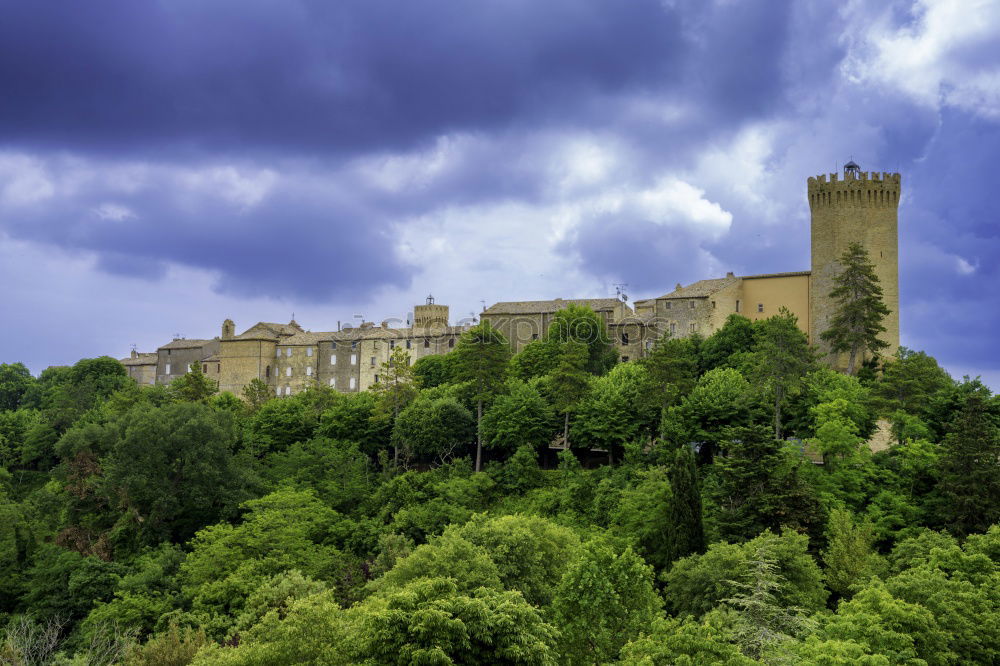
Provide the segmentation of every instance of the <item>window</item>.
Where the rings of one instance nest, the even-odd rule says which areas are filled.
[[[208,366],[207,364],[203,364],[202,372],[205,373],[209,372],[208,371]]]
[[[270,378],[270,367],[268,364],[265,369],[265,376],[266,378]]]
[[[313,370],[312,366],[307,366],[306,369],[306,376],[312,376],[313,372]]]
[[[329,379],[329,386],[335,388],[336,386],[336,379],[337,378],[333,377]]]
[[[735,305],[735,312],[738,313],[741,311],[741,302],[740,300],[736,300]]]
[[[621,344],[624,345],[628,345],[629,343],[629,337],[627,332],[622,332],[621,337]]]
[[[394,349],[395,347],[395,340],[390,340],[389,343],[389,347],[390,349]]]
[[[286,385],[285,388],[285,394],[286,396],[290,396],[292,394],[291,387],[288,385]]]
[[[165,374],[169,375],[170,373],[171,375],[171,365],[170,363],[166,363],[165,368]]]
[[[665,308],[666,310],[670,310],[672,307],[672,302],[670,301],[666,301],[665,304]]]
[[[373,368],[376,364],[376,357],[371,357],[370,362],[370,364]]]
[[[691,322],[689,325],[689,332],[693,334],[694,333],[696,332],[696,328],[697,326],[695,322]]]
[[[351,377],[349,381],[349,386],[352,390],[356,388],[356,379],[355,377]]]
[[[629,361],[629,357],[627,356],[622,356],[621,358],[621,362],[627,362]]]
[[[306,356],[308,357],[312,357],[313,355],[313,348],[309,347],[306,350]]]
[[[330,364],[332,365],[336,365],[336,360],[337,358],[335,354],[331,354],[330,359]]]
[[[450,338],[448,342],[448,344],[449,348],[453,348],[455,345],[455,340],[454,338]]]
[[[282,388],[279,386],[277,386],[276,389],[276,395],[279,396],[280,396],[282,392]]]
[[[407,339],[405,344],[406,348],[407,349],[411,349],[411,340]]]
[[[285,349],[286,355],[286,357],[291,357],[292,355],[292,348],[290,347]]]
[[[763,313],[764,311],[764,305],[761,303],[759,303],[757,307],[758,314],[759,313]]]
[[[337,343],[335,342],[331,342],[331,348],[332,350],[336,350],[337,348]]]
[[[696,304],[695,300],[691,300],[690,302],[689,300],[689,309],[695,309]]]
[[[653,346],[653,342],[651,340],[647,340],[645,344],[645,348],[648,352],[649,351],[651,350]]]
[[[286,375],[287,377],[291,377],[292,375],[292,369],[291,367],[287,367],[286,370]]]
[[[424,339],[423,344],[423,345],[425,349],[430,347],[430,340],[428,339]]]
[[[377,375],[374,375],[374,382],[377,384],[379,381],[379,375],[375,374]]]
[[[537,333],[533,333],[532,335],[532,339],[533,341],[538,340],[539,336],[539,334]]]
[[[670,332],[671,336],[676,334],[676,323],[671,321],[670,326]]]
[[[356,365],[357,363],[357,354],[351,354],[351,358],[350,359],[351,365]]]
[[[280,358],[282,354],[282,349],[280,348],[276,348],[276,358]]]
[[[352,341],[351,345],[351,349],[353,350],[357,348],[357,341]]]
[[[713,301],[715,300],[711,301],[712,305],[712,308],[715,309],[717,307],[716,302],[717,301]]]

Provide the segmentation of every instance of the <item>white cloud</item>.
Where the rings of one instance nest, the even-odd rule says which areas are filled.
[[[119,221],[135,218],[136,214],[129,208],[123,205],[110,202],[105,202],[96,207],[93,212],[99,218],[104,220]]]
[[[694,229],[710,237],[717,237],[728,231],[732,221],[732,214],[725,210],[718,204],[706,199],[704,191],[682,180],[672,177],[664,177],[654,187],[638,192],[635,196],[636,209],[642,213],[648,220],[663,225],[683,225]]]
[[[925,106],[937,108],[943,105],[953,106],[993,119],[1000,119],[1000,63],[995,56],[1000,26],[1000,4],[994,0],[919,0],[912,22],[898,27],[892,25],[888,8],[880,15],[872,15],[873,4],[866,1],[853,3],[847,13],[852,26],[859,28],[860,37],[845,64],[845,73],[854,80],[897,89]],[[978,54],[993,54],[984,58]]]
[[[970,275],[976,272],[978,266],[971,263],[965,259],[959,256],[955,256],[956,270],[960,275]]]
[[[168,167],[167,172],[174,172],[176,179],[183,188],[192,193],[218,197],[240,208],[250,208],[256,206],[272,191],[279,181],[279,174],[269,168],[257,169],[241,168],[231,165],[223,165],[194,170],[174,170]]]
[[[0,153],[0,204],[15,206],[28,206],[39,203],[53,196],[56,190],[42,160],[21,154],[7,153]]]

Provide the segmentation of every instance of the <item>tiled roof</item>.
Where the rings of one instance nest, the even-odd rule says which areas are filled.
[[[393,328],[371,327],[362,328],[358,327],[352,328],[345,328],[338,332],[325,334],[325,339],[337,341],[354,341],[372,339],[399,339],[432,337],[438,335],[459,335],[468,328],[464,326],[448,326],[444,327],[421,328],[414,330],[414,328]]]
[[[659,297],[659,299],[674,299],[705,298],[736,282],[739,278],[731,277],[701,280],[684,287],[680,287],[672,292]]]
[[[202,359],[202,362],[218,362],[221,360],[219,355],[217,354],[212,354]]]
[[[282,324],[270,322],[258,322],[242,333],[234,337],[234,339],[243,340],[275,340],[283,336],[292,336],[305,331],[296,323]]]
[[[134,357],[129,357],[119,360],[123,365],[128,366],[153,365],[157,363],[157,354],[154,352],[150,353],[140,353]]]
[[[296,333],[279,341],[279,345],[316,345],[322,341],[329,341],[336,332],[296,332]]]
[[[200,347],[205,345],[214,341],[215,340],[197,339],[176,339],[169,343],[158,348],[161,349],[184,349]]]
[[[614,310],[624,304],[616,298],[600,298],[598,299],[558,299],[539,301],[499,302],[484,311],[483,315],[520,314],[547,314],[556,312],[571,304],[585,306],[595,311],[605,311]]]

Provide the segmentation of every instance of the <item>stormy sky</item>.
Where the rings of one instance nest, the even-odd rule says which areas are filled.
[[[1000,1],[822,2],[706,0],[160,0],[0,1],[0,281],[0,361],[27,363],[34,371],[90,356],[152,350],[175,336],[212,337],[229,316],[241,331],[257,321],[298,321],[309,330],[335,330],[339,321],[400,319],[429,293],[450,306],[453,323],[498,300],[611,296],[622,282],[635,300],[705,277],[809,269],[807,178],[854,159],[866,170],[901,171],[904,192],[899,215],[902,344],[934,354],[956,377],[971,373],[1000,388],[997,191],[1000,148]]]

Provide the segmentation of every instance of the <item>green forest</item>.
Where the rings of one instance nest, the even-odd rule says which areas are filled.
[[[5,664],[795,664],[934,664],[1000,663],[1000,400],[977,379],[954,380],[927,354],[902,348],[892,357],[839,374],[823,365],[788,312],[755,322],[735,314],[711,337],[662,338],[642,360],[621,362],[599,316],[573,305],[559,312],[547,336],[511,356],[509,343],[485,322],[466,331],[452,352],[414,362],[398,347],[371,391],[341,394],[320,385],[282,399],[256,380],[239,396],[220,392],[197,365],[169,386],[140,387],[108,356],[47,369],[36,378],[18,362],[0,365],[0,660]],[[891,445],[873,453],[867,442],[878,430]]]

